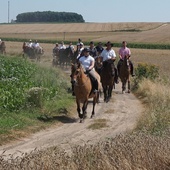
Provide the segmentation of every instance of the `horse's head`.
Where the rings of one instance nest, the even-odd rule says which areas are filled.
[[[71,76],[71,81],[72,85],[76,83],[77,81],[77,77],[79,76],[80,72],[80,64],[76,64],[78,63],[74,64],[71,64],[71,73],[70,78]]]
[[[129,57],[130,56],[126,55],[125,54],[123,62],[125,66],[128,66],[129,68]]]

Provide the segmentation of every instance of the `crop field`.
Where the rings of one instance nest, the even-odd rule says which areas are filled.
[[[170,34],[169,36],[170,24],[168,23],[143,23],[145,22],[137,23],[132,23],[79,23],[57,24],[58,23],[49,24],[43,23],[45,24],[0,24],[0,38],[14,38],[33,39],[54,40],[59,41],[63,40],[72,41],[77,41],[78,38],[82,38],[83,41],[90,41],[92,40],[96,42],[102,41],[102,42],[106,41],[119,42],[125,40],[129,42],[144,43],[153,43],[166,44],[170,44]]]

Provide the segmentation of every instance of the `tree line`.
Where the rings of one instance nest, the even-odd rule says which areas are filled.
[[[17,23],[28,22],[56,22],[61,23],[65,22],[70,23],[81,23],[85,22],[85,21],[82,16],[82,15],[76,13],[70,12],[61,12],[45,11],[41,12],[37,11],[38,12],[30,12],[18,14],[16,17],[16,21]]]

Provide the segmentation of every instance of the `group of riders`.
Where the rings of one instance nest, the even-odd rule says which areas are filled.
[[[84,68],[85,69],[85,73],[89,75],[89,76],[92,80],[94,88],[94,93],[98,91],[98,83],[95,72],[97,71],[99,74],[100,76],[100,73],[103,67],[105,67],[107,61],[108,62],[111,64],[112,71],[111,73],[114,78],[114,82],[117,84],[119,83],[118,79],[120,71],[120,68],[122,64],[125,57],[125,56],[128,57],[130,69],[130,72],[133,77],[134,75],[135,77],[133,64],[130,59],[131,55],[131,51],[130,50],[127,46],[127,42],[125,41],[122,42],[122,45],[120,49],[119,50],[119,60],[117,65],[116,67],[114,63],[116,59],[116,54],[112,47],[113,47],[113,42],[112,44],[109,40],[105,45],[105,49],[103,46],[101,42],[100,41],[96,47],[95,47],[94,43],[92,40],[89,44],[89,47],[84,47],[84,45],[80,38],[79,40],[78,38],[77,49],[77,53],[76,62],[81,64]],[[99,58],[101,63],[101,67],[97,69],[97,67],[95,70],[96,59]],[[70,46],[72,46],[72,43],[70,43]]]
[[[34,53],[41,54],[43,53],[43,49],[40,45],[36,39],[34,42],[33,42],[30,38],[29,43],[25,42],[23,44],[23,51],[25,51],[27,49],[33,51]]]

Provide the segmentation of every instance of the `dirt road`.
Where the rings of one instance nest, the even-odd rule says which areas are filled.
[[[92,144],[115,136],[132,130],[134,128],[138,118],[144,110],[143,106],[140,102],[132,93],[128,94],[129,93],[123,94],[121,92],[121,82],[116,87],[116,88],[113,92],[113,97],[109,103],[104,103],[102,98],[99,100],[101,101],[96,107],[96,116],[92,119],[90,119],[91,112],[92,108],[92,104],[90,102],[88,106],[87,118],[84,123],[79,123],[79,120],[77,119],[77,122],[65,123],[58,127],[45,130],[23,139],[15,143],[3,146],[0,147],[0,154],[5,151],[5,155],[13,154],[15,158],[15,156],[19,156],[23,153],[30,152],[36,148],[39,149],[44,149],[53,146],[59,146],[63,148],[69,152],[73,145],[77,145]],[[87,128],[97,119],[103,119],[107,120],[107,127],[102,128],[100,129],[94,130]],[[76,113],[75,118],[78,118]]]

